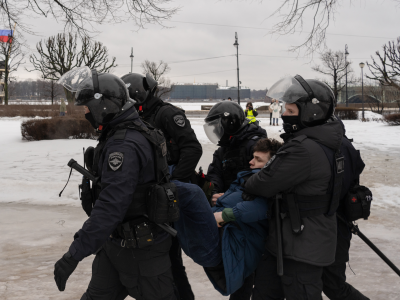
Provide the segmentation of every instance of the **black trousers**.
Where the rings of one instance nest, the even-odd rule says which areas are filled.
[[[250,300],[254,283],[255,274],[254,273],[252,274],[246,278],[241,288],[240,288],[230,295],[230,300]]]
[[[96,256],[93,262],[92,269],[92,277],[86,292],[80,300],[120,300],[125,299],[128,295],[138,300],[176,300],[174,292],[170,260],[168,254],[171,243],[169,236],[165,241],[144,249],[130,249],[124,248],[110,241],[106,242],[102,249]]]
[[[172,273],[175,285],[178,291],[180,299],[185,300],[194,300],[195,298],[184,267],[182,257],[182,250],[177,237],[172,238],[172,244],[169,253],[170,258],[172,266]]]
[[[252,300],[284,300],[284,295],[282,287],[281,278],[277,274],[277,264],[276,259],[269,251],[265,250],[261,260],[255,272],[254,287],[252,293]]]
[[[337,245],[335,258],[335,262],[331,265],[323,268],[323,274],[322,278],[323,282],[323,292],[329,299],[334,300],[369,300],[369,299],[352,286],[346,282],[346,277],[345,273],[346,269],[346,264],[349,260],[349,255],[350,243],[352,235],[346,225],[338,219],[338,228]]]
[[[263,260],[259,267],[256,271],[255,286],[253,293],[253,300],[264,299],[282,299],[286,298],[288,300],[321,300],[322,290],[322,274],[323,268],[292,260],[286,259],[283,260],[284,274],[282,277],[278,277],[276,268],[277,264],[276,257],[267,253],[263,255]],[[261,266],[267,267],[261,270]]]

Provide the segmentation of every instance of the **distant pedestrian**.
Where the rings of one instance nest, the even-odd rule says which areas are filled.
[[[258,125],[258,121],[256,120],[256,116],[258,116],[258,112],[254,109],[253,108],[252,102],[248,102],[246,105],[246,107],[245,114],[246,118],[250,120],[249,123],[254,123]]]
[[[275,126],[275,121],[276,119],[276,124],[278,127],[278,121],[280,117],[281,108],[278,100],[273,99],[271,102],[271,106],[270,104],[269,108],[270,113],[271,111],[273,123],[272,125]]]
[[[232,101],[232,98],[230,97],[228,97],[228,101]]]
[[[60,116],[65,116],[67,113],[66,103],[65,103],[64,99],[61,99],[60,112]]]

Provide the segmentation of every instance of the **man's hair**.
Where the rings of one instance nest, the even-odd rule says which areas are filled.
[[[259,140],[258,140],[253,150],[254,152],[258,151],[259,152],[270,152],[270,153],[271,158],[274,154],[275,155],[278,150],[282,145],[282,143],[274,139],[264,138]]]

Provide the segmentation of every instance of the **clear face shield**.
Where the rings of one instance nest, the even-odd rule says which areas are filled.
[[[218,118],[206,123],[203,126],[205,132],[210,141],[215,144],[219,144],[218,143],[224,134],[224,130],[221,123],[221,118]]]
[[[309,95],[300,83],[293,77],[286,77],[281,79],[274,84],[267,92],[267,96],[280,102],[283,102],[283,109],[286,104],[291,104],[302,99],[308,99]]]
[[[75,94],[76,101],[75,105],[82,105],[84,101],[94,97],[94,88],[93,84],[92,71],[86,66],[83,67],[75,68],[64,74],[57,82],[69,91]]]

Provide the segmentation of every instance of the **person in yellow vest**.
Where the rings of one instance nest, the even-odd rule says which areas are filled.
[[[248,123],[255,123],[255,125],[258,125],[258,121],[256,119],[257,114],[258,116],[258,112],[254,109],[253,108],[252,102],[248,102],[246,105],[245,115],[248,120],[249,118],[250,122]]]

